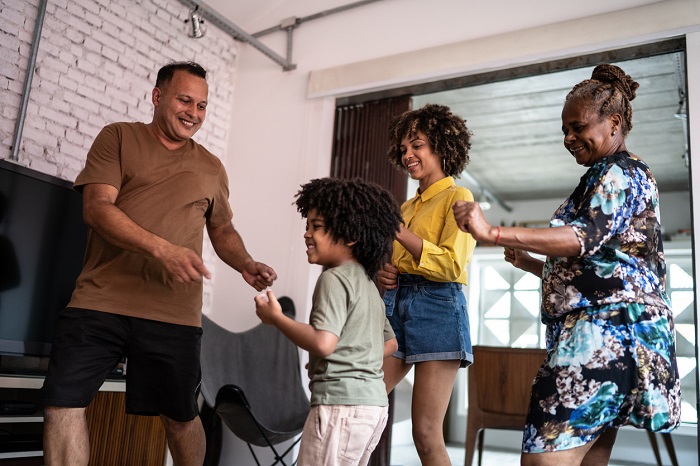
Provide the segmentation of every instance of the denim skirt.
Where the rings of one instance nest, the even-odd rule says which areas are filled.
[[[465,367],[473,362],[466,298],[462,290],[462,284],[437,282],[418,275],[400,274],[398,278],[398,287],[393,290],[386,290],[384,297],[387,317],[396,335],[399,350],[393,355],[411,364],[419,362],[437,360],[460,360],[460,367]]]

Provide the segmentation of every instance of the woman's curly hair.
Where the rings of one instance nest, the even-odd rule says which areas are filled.
[[[621,132],[625,137],[632,128],[632,111],[631,102],[635,97],[639,84],[617,66],[609,64],[602,64],[595,67],[590,79],[585,80],[574,86],[567,96],[565,101],[578,100],[585,102],[591,108],[595,109],[600,117],[607,117],[616,113],[622,116]]]
[[[397,167],[403,169],[401,143],[404,138],[413,136],[419,131],[426,134],[431,150],[442,158],[445,175],[459,177],[469,162],[469,150],[471,146],[471,132],[467,127],[464,119],[452,113],[449,107],[436,104],[426,104],[420,109],[406,112],[392,121],[389,127],[389,148],[387,154],[391,162]]]
[[[398,204],[390,192],[375,183],[367,182],[358,178],[354,179],[319,178],[302,185],[296,196],[296,205],[303,218],[307,218],[309,212],[315,209],[324,219],[326,229],[330,234],[334,241],[356,242],[350,246],[353,257],[363,266],[368,276],[373,279],[382,266],[390,259],[394,239],[402,220]]]

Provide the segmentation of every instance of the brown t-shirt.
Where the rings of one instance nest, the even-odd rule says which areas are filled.
[[[174,244],[190,248],[201,256],[204,228],[207,221],[215,228],[230,222],[233,216],[228,199],[228,181],[224,166],[220,160],[191,139],[182,148],[172,151],[165,148],[143,123],[115,123],[104,127],[95,140],[88,154],[86,165],[75,181],[74,188],[80,191],[85,184],[110,184],[119,190],[115,205],[140,226]],[[83,269],[78,279],[69,306],[184,325],[201,326],[202,283],[180,284],[171,279],[159,262],[152,258],[122,249],[108,242],[90,228]]]

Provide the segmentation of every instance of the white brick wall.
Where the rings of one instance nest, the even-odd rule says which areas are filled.
[[[151,93],[158,69],[169,61],[194,60],[208,70],[209,100],[207,119],[195,139],[223,159],[226,155],[238,44],[228,35],[213,27],[207,27],[206,36],[200,39],[190,39],[186,33],[187,7],[176,0],[48,0],[20,148],[18,163],[72,182],[82,168],[88,150],[95,136],[104,125],[116,121],[152,121]],[[39,5],[39,0],[0,0],[0,159],[10,158]],[[204,250],[205,261],[212,265],[215,255],[210,243],[206,240]],[[209,306],[212,284],[208,282],[205,288],[205,313]]]

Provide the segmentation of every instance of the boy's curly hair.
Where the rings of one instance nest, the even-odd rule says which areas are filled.
[[[425,134],[433,152],[440,156],[443,162],[445,175],[459,178],[469,161],[469,150],[471,146],[471,132],[467,127],[464,119],[452,113],[449,107],[436,104],[426,104],[420,109],[406,112],[392,121],[389,127],[389,148],[387,154],[390,160],[396,167],[404,169],[402,159],[401,142],[404,138],[413,136],[419,131]]]
[[[399,206],[390,192],[378,185],[358,178],[353,179],[319,178],[304,184],[295,196],[297,209],[305,219],[309,212],[316,209],[319,215],[324,217],[325,227],[335,241],[356,242],[350,246],[353,257],[362,265],[370,279],[374,278],[385,262],[389,260],[392,252],[393,241],[402,221]]]

